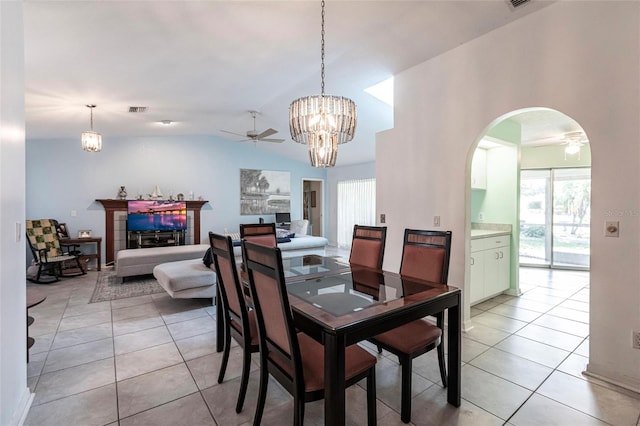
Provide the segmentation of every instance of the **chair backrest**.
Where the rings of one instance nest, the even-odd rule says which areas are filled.
[[[400,275],[404,277],[413,278],[439,283],[446,284],[448,279],[449,262],[452,236],[451,231],[438,231],[405,229],[402,259],[400,269]]]
[[[272,248],[251,242],[245,239],[242,244],[247,266],[251,296],[254,306],[260,341],[260,349],[263,359],[268,359],[278,368],[279,372],[293,382],[293,386],[301,393],[304,389],[304,383],[300,350],[288,297],[282,263],[281,251],[278,247]]]
[[[248,324],[248,317],[244,294],[238,275],[233,250],[233,245],[231,237],[217,234],[209,231],[209,237],[213,259],[217,277],[217,283],[220,293],[222,299],[222,303],[230,318],[240,323],[241,326]]]
[[[301,235],[307,235],[308,226],[309,222],[308,220],[292,220],[290,223],[289,231],[296,234],[296,236]]]
[[[276,228],[275,223],[270,223],[266,224],[240,224],[240,238],[246,240],[271,247],[275,247],[277,243],[276,236]]]
[[[61,249],[56,227],[56,221],[52,219],[41,219],[37,220],[25,220],[25,229],[29,246],[36,261],[40,263],[40,254],[42,250],[46,251],[48,257],[61,256],[63,253]]]
[[[357,265],[380,270],[382,269],[387,230],[386,226],[382,227],[354,225],[353,237],[349,261],[353,265]]]

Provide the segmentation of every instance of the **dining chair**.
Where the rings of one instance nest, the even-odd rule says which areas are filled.
[[[238,276],[233,249],[233,245],[231,237],[217,234],[210,232],[209,237],[214,265],[216,271],[218,288],[221,301],[223,318],[217,319],[224,322],[224,350],[218,378],[218,384],[223,382],[229,358],[232,336],[243,349],[243,365],[240,389],[236,406],[236,413],[241,412],[246,394],[250,370],[251,354],[259,352],[259,342],[254,310],[248,309],[244,296],[244,292]]]
[[[256,313],[260,351],[260,382],[257,406],[253,425],[260,425],[265,403],[269,373],[294,397],[294,425],[303,425],[305,403],[324,398],[324,346],[305,333],[296,331],[285,282],[280,249],[267,247],[243,239],[243,245],[247,263],[250,291]],[[375,373],[376,357],[357,345],[350,345],[345,350],[345,385],[350,386],[365,378],[367,379],[367,416],[369,425],[376,425],[376,394]]]
[[[349,262],[351,264],[380,270],[382,269],[387,227],[368,226],[354,225],[354,229],[350,255]]]
[[[276,236],[276,227],[275,223],[263,223],[259,224],[240,224],[240,235],[241,239],[245,239],[254,242],[272,247],[275,247],[277,243]]]
[[[382,348],[398,356],[402,371],[401,406],[401,420],[406,423],[411,422],[411,398],[412,360],[417,357],[437,347],[438,363],[443,387],[447,387],[447,376],[444,355],[444,312],[435,313],[436,321],[436,326],[422,318],[375,336],[370,341],[378,346],[379,352]],[[412,294],[411,285],[411,279],[446,284],[448,279],[449,261],[452,235],[451,231],[436,231],[405,229],[402,258],[401,262],[400,273],[403,279],[403,291],[405,296]]]

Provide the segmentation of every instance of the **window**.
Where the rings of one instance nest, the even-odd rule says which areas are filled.
[[[375,178],[362,179],[342,181],[338,182],[337,189],[337,242],[339,247],[350,247],[353,235],[353,228],[355,224],[372,226],[376,224],[376,195]]]

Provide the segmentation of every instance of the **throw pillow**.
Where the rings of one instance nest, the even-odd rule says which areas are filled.
[[[287,237],[278,237],[277,239],[277,243],[282,243],[291,242],[291,239]]]
[[[289,235],[290,231],[285,229],[277,228],[276,229],[276,237],[279,238],[285,238]]]
[[[206,265],[204,266],[210,267],[213,262],[212,249],[210,248],[208,248],[203,258],[203,263]]]

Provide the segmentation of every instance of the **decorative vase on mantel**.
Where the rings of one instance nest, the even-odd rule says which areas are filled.
[[[118,192],[118,195],[119,199],[124,200],[127,198],[127,194],[125,186],[120,186],[120,188]]]

